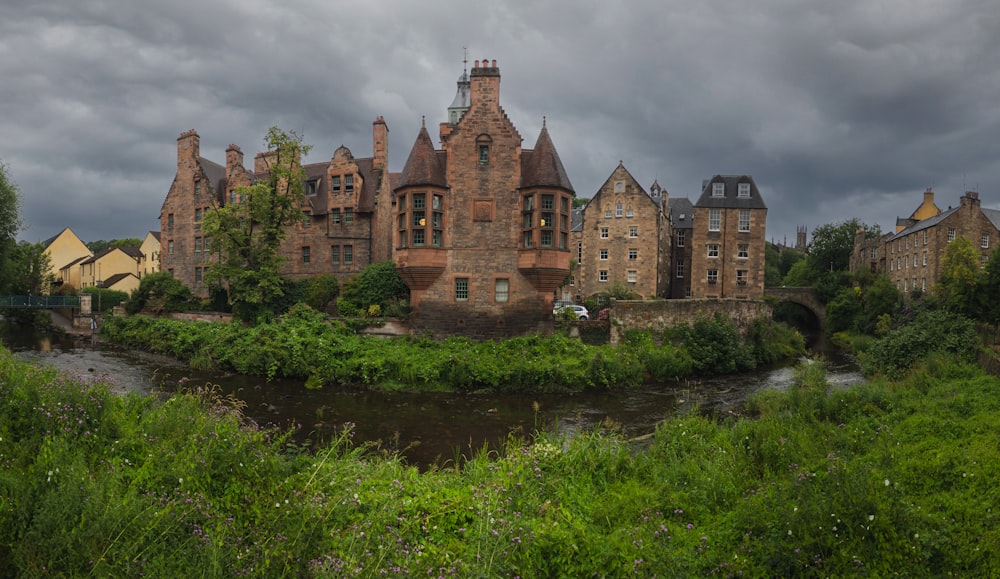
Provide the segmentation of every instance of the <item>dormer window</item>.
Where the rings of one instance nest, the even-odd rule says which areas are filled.
[[[345,193],[354,193],[354,175],[346,175],[344,178],[344,189]]]
[[[712,197],[724,197],[725,193],[725,183],[713,183],[712,188]]]
[[[738,198],[750,198],[751,195],[750,190],[750,183],[738,183]]]
[[[331,176],[331,193],[340,193],[341,189],[341,176]]]
[[[306,182],[306,194],[309,196],[315,196],[317,193],[319,185],[318,179],[312,179]]]

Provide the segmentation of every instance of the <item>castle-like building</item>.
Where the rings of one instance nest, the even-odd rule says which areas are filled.
[[[392,259],[411,292],[411,328],[421,332],[495,337],[543,331],[551,327],[553,299],[558,296],[584,299],[620,282],[642,297],[757,298],[762,296],[766,208],[751,176],[715,176],[705,182],[696,204],[683,197],[673,200],[656,182],[647,193],[621,162],[582,210],[572,210],[575,192],[544,122],[532,149],[522,148],[522,137],[500,104],[500,71],[495,61],[481,60],[459,77],[456,95],[439,130],[437,147],[423,122],[401,172],[389,172],[388,128],[382,116],[373,121],[373,156],[358,159],[344,146],[337,149],[329,162],[304,165],[306,180],[301,222],[291,227],[280,248],[286,259],[281,273],[296,279],[329,272],[345,279],[373,263]],[[203,296],[207,291],[203,276],[214,260],[209,241],[201,232],[201,219],[213,208],[239,202],[237,188],[267,176],[267,154],[257,154],[252,171],[244,168],[243,154],[237,145],[228,146],[224,167],[201,156],[197,131],[182,132],[177,142],[177,173],[161,209],[161,267]]]

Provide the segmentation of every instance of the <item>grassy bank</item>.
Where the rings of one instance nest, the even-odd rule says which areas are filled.
[[[800,367],[797,384],[787,392],[769,392],[750,400],[751,417],[719,423],[694,415],[666,421],[641,452],[611,431],[586,433],[569,440],[543,436],[534,446],[512,437],[504,449],[482,454],[458,467],[424,472],[353,446],[348,424],[339,439],[314,453],[305,453],[280,432],[262,430],[244,421],[239,406],[204,387],[161,403],[149,397],[112,395],[105,386],[82,384],[0,353],[0,576],[185,576],[326,577],[399,575],[483,577],[614,576],[995,576],[1000,570],[1000,530],[995,509],[1000,477],[1000,382],[974,367],[935,356],[899,382],[876,381],[850,390],[829,390],[820,363]]]
[[[248,327],[235,323],[184,322],[141,316],[108,318],[100,333],[106,340],[132,348],[163,354],[187,361],[196,368],[230,371],[246,375],[303,379],[309,387],[346,383],[415,390],[569,391],[593,388],[627,388],[649,380],[666,381],[696,374],[731,373],[805,354],[804,341],[796,331],[769,321],[755,324],[744,337],[725,319],[701,320],[691,327],[673,328],[656,335],[648,332],[629,332],[622,347],[589,345],[562,335],[522,337],[499,341],[477,341],[461,338],[438,340],[426,338],[385,339],[361,336],[339,322],[332,322],[301,304],[275,322]]]

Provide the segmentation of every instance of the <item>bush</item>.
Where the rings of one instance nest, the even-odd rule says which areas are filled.
[[[863,371],[869,375],[880,374],[892,377],[899,377],[916,363],[934,352],[947,352],[955,355],[959,360],[969,362],[974,361],[980,346],[980,341],[973,321],[961,315],[941,310],[926,310],[918,313],[911,322],[891,332],[884,337],[876,340],[861,358]]]
[[[92,299],[92,307],[94,311],[107,312],[118,306],[129,299],[129,295],[125,292],[103,288],[89,287],[84,289],[81,293],[93,296]]]
[[[196,302],[192,293],[186,286],[167,272],[156,272],[143,277],[139,286],[132,294],[125,303],[126,312],[130,314],[136,314],[142,311],[148,311],[156,314],[173,311],[184,311],[192,309]]]

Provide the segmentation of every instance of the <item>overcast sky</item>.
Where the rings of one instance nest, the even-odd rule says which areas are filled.
[[[955,205],[964,190],[979,190],[984,206],[1000,208],[1000,4],[993,0],[641,0],[626,2],[599,0],[472,1],[206,0],[4,0],[0,6],[0,156],[22,192],[23,239],[37,243],[70,226],[84,241],[142,236],[159,228],[159,211],[176,171],[176,137],[190,128],[200,132],[202,156],[223,164],[228,143],[240,144],[250,165],[269,126],[298,131],[313,148],[306,162],[328,161],[342,143],[358,157],[372,156],[371,122],[381,114],[390,128],[390,170],[400,171],[425,115],[433,137],[453,98],[466,46],[469,60],[495,59],[501,71],[501,103],[529,149],[537,138],[544,119],[578,196],[590,198],[620,162],[648,189],[655,179],[673,196],[697,199],[702,180],[717,174],[751,174],[768,204],[767,239],[794,242],[795,230],[854,218],[891,230],[897,216],[909,216],[931,186],[942,209]]]

